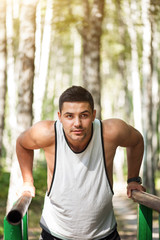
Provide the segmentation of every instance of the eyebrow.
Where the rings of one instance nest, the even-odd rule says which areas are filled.
[[[87,110],[86,110],[82,112],[80,112],[80,114],[89,113],[91,113]],[[75,113],[69,112],[65,112],[64,115],[73,114]]]

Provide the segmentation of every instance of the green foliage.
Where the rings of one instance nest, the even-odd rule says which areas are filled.
[[[2,143],[1,157],[0,155],[1,159],[0,157],[0,168],[4,166],[5,164],[5,162],[6,158],[5,160],[6,156],[6,149]],[[1,171],[1,170],[0,169],[0,171]]]
[[[9,180],[10,174],[8,172],[4,172],[3,169],[0,169],[0,184],[1,188],[0,195],[0,223],[3,223],[3,220],[5,215],[6,207],[5,209],[6,205],[7,198],[8,192]],[[3,235],[3,228],[1,224],[0,229],[0,239]]]
[[[43,204],[44,198],[47,188],[47,171],[46,162],[38,161],[36,165],[35,167],[34,165],[34,170],[33,174],[34,178],[34,182],[36,190],[36,196],[32,201],[29,210],[29,227],[35,228],[33,227],[39,227],[40,216],[41,216]]]
[[[3,235],[3,229],[0,225],[0,239]]]
[[[10,174],[8,172],[4,172],[3,169],[0,169],[0,186],[2,186],[3,190],[3,192],[1,189],[0,194],[0,199],[2,200],[7,198],[8,191],[9,181]],[[0,207],[2,203],[3,202],[0,202]]]
[[[160,196],[160,167],[158,167],[155,173],[155,182],[156,190],[158,194],[156,195]]]
[[[57,32],[62,33],[63,31],[63,33],[68,31],[72,24],[76,24],[80,19],[78,13],[79,15],[79,11],[74,11],[76,10],[78,6],[78,1],[60,0],[62,1],[55,0],[53,6],[53,13],[54,11],[53,18],[53,27]],[[76,12],[76,14],[74,13]]]
[[[34,169],[33,173],[35,186],[37,190],[36,193],[37,196],[44,196],[44,194],[47,188],[47,168],[46,163],[45,161],[41,162],[43,161],[38,161],[34,167]]]

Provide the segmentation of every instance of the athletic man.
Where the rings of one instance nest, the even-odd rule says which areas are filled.
[[[141,184],[139,174],[144,148],[143,139],[140,133],[130,125],[119,119],[110,119],[102,121],[95,119],[96,112],[91,94],[85,88],[74,86],[65,91],[60,97],[59,104],[58,121],[42,121],[37,123],[21,134],[17,140],[17,154],[23,178],[23,191],[28,190],[34,196],[35,192],[32,173],[33,161],[33,150],[42,148],[44,150],[47,163],[47,176],[48,190],[45,197],[44,206],[40,223],[42,229],[42,233],[40,238],[45,240],[50,239],[85,240],[102,239],[119,240],[120,238],[116,228],[116,221],[114,215],[112,204],[112,200],[113,192],[112,188],[113,182],[113,161],[117,146],[127,147],[128,175],[127,195],[131,198],[131,190],[136,189],[141,191],[145,190]]]

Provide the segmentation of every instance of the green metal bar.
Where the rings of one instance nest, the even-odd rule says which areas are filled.
[[[22,237],[22,230],[21,223],[20,223],[17,225],[11,225],[7,220],[5,216],[4,221],[4,240],[20,240],[24,239]]]
[[[4,240],[28,240],[28,218],[27,211],[32,199],[30,192],[26,191],[22,194],[22,195],[13,205],[11,209],[8,213],[6,217],[4,219]]]
[[[149,208],[145,206],[140,204],[139,207],[139,222],[138,227],[139,225],[138,232],[138,240],[152,240],[152,209]]]
[[[6,216],[4,219],[4,240],[28,240],[28,214],[26,213],[23,218],[21,222],[17,225],[13,225],[8,222]]]
[[[28,240],[28,213],[26,213],[23,218],[23,240]]]

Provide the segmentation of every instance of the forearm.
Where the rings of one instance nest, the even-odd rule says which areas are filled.
[[[139,136],[139,140],[137,144],[133,146],[127,148],[127,154],[128,170],[128,180],[129,178],[138,177],[139,175],[139,173],[143,157],[144,149],[144,144],[142,136]]]
[[[20,144],[18,139],[17,138],[16,150],[17,156],[21,171],[23,180],[23,182],[27,182],[33,184],[33,176],[32,172],[33,166],[33,158],[34,154],[33,150],[27,149],[25,148]]]

